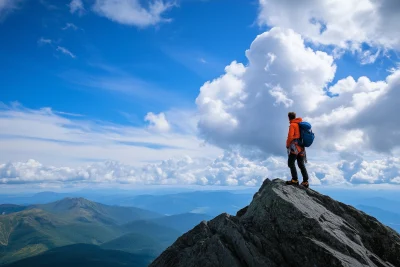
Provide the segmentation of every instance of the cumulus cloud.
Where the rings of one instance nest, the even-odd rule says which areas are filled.
[[[85,11],[85,9],[82,0],[72,0],[69,5],[70,9],[70,11],[72,14],[77,13],[80,15],[82,15]]]
[[[332,56],[320,51],[315,51],[305,46],[304,41],[300,35],[291,30],[279,28],[274,28],[256,37],[246,53],[248,61],[247,66],[235,61],[225,68],[225,74],[218,78],[204,84],[196,101],[200,116],[199,128],[204,138],[208,141],[226,148],[232,145],[240,145],[259,148],[267,153],[278,154],[282,155],[285,151],[285,140],[288,126],[287,112],[294,109],[300,114],[310,113],[316,110],[318,106],[329,98],[323,88],[333,79],[336,69]]]
[[[145,27],[157,24],[161,22],[169,21],[169,19],[163,18],[163,14],[175,5],[169,1],[157,0],[148,2],[148,6],[144,6],[139,0],[96,0],[93,9],[96,13],[109,19],[116,22],[123,24],[136,26],[141,27]]]
[[[273,28],[257,37],[246,52],[248,61],[246,65],[233,61],[225,70],[225,74],[203,85],[196,100],[200,118],[198,125],[204,140],[226,149],[235,146],[259,149],[267,154],[281,155],[285,153],[284,145],[288,126],[287,111],[296,111],[299,116],[312,123],[314,131],[317,136],[312,148],[333,151],[357,151],[361,153],[366,150],[374,150],[380,152],[390,152],[399,147],[400,128],[388,114],[393,114],[399,104],[400,70],[394,69],[383,81],[371,81],[368,77],[362,76],[357,81],[351,76],[340,80],[328,87],[335,75],[336,69],[333,56],[306,46],[303,37],[292,30],[280,28]]]
[[[149,112],[145,117],[145,121],[148,121],[149,123],[148,129],[149,127],[149,129],[161,132],[166,132],[170,130],[170,126],[166,118],[164,113],[156,114]]]
[[[388,158],[379,159],[368,162],[364,160],[357,162],[357,172],[352,175],[349,180],[350,182],[355,183],[396,183],[396,179],[400,174],[400,158],[390,157]]]
[[[356,82],[351,76],[345,79],[339,80],[336,84],[329,88],[329,91],[337,96],[324,101],[319,110],[320,114],[310,118],[316,128],[320,133],[322,138],[329,138],[331,145],[339,147],[340,142],[345,148],[360,151],[371,150],[390,153],[394,151],[399,145],[397,141],[400,137],[400,128],[397,123],[392,122],[396,119],[390,116],[396,111],[399,104],[400,70],[395,70],[383,81],[372,82],[366,77],[360,77]],[[324,147],[332,149],[332,147],[326,146]]]
[[[308,39],[318,43],[329,45],[333,44],[343,48],[349,48],[355,50],[361,50],[361,44],[366,43],[375,46],[391,49],[400,49],[400,37],[398,34],[398,26],[400,23],[400,2],[393,0],[334,0],[330,1],[308,0],[260,0],[260,10],[258,21],[261,25],[278,26],[292,29]],[[367,52],[366,56],[370,56],[372,52]],[[368,58],[372,61],[375,59],[370,57]]]
[[[392,152],[398,148],[399,146],[398,140],[400,139],[400,126],[398,122],[397,114],[400,104],[400,68],[386,78],[384,89],[371,96],[366,95],[365,93],[360,95],[359,102],[365,102],[369,104],[367,109],[363,110],[352,122],[354,127],[357,127],[364,130],[368,138],[368,142],[372,149],[381,152]],[[380,96],[376,97],[377,93]],[[375,97],[374,101],[371,100]]]

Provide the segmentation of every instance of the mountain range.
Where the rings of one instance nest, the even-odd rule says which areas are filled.
[[[211,217],[199,214],[183,214],[170,217],[139,208],[104,205],[100,203],[93,202],[83,198],[64,198],[64,199],[46,204],[39,204],[27,206],[7,205],[1,205],[0,226],[0,263],[5,264],[37,255],[56,248],[77,244],[88,244],[95,245],[104,250],[118,250],[130,253],[138,253],[149,258],[154,258],[173,242],[179,236],[202,220]]]
[[[245,236],[245,242],[235,238],[233,244],[224,244],[229,239],[217,231],[226,231],[234,233],[235,229],[221,230],[234,222],[240,221],[243,213],[247,214],[249,207],[254,206],[255,199],[266,190],[265,184],[254,196],[248,191],[241,193],[222,191],[197,191],[148,195],[129,195],[125,192],[121,195],[114,194],[103,197],[92,191],[89,197],[101,200],[101,203],[63,193],[45,192],[29,196],[0,196],[0,199],[16,200],[16,204],[0,204],[0,264],[10,264],[14,266],[89,266],[96,262],[96,266],[148,266],[154,259],[153,266],[166,266],[163,260],[176,246],[190,252],[191,247],[185,248],[189,243],[196,247],[197,242],[207,244],[207,239],[201,239],[205,225],[211,229],[206,230],[218,235],[223,245],[233,249],[236,241],[250,247],[251,239],[259,235],[260,243],[268,228],[261,224],[261,233],[256,231],[251,237]],[[399,232],[400,220],[396,201],[382,197],[370,197],[361,194],[357,199],[354,195],[337,193],[337,197],[353,205],[361,215],[357,217],[367,221],[371,220],[370,215],[376,217],[380,222]],[[324,213],[332,212],[329,207],[345,205],[310,189],[306,191],[311,200],[307,200],[311,208],[316,203],[329,206]],[[280,190],[294,199],[303,197],[296,191],[289,191],[285,188],[280,188],[278,182],[276,190],[270,190],[269,195]],[[253,214],[254,220],[264,220],[266,224],[271,218],[265,216],[260,207],[260,214]],[[297,221],[312,220],[303,214],[296,213]],[[275,210],[275,219],[284,218],[288,221],[294,218],[285,218],[286,214],[280,214]],[[282,198],[275,196],[272,202],[285,203]],[[279,241],[280,235],[272,237]],[[207,259],[212,260],[211,255],[206,255]],[[324,215],[322,220],[330,221]],[[247,226],[239,226],[248,231]],[[194,231],[196,238],[191,240]],[[277,184],[276,180],[268,186]],[[47,199],[56,200],[45,203]],[[21,205],[21,203],[33,203],[28,205]],[[217,230],[212,225],[219,225]],[[251,203],[248,208],[241,209]],[[280,262],[284,266],[288,263]],[[183,237],[186,241],[181,243]],[[87,251],[86,255],[81,251]],[[233,216],[228,214],[238,214]]]

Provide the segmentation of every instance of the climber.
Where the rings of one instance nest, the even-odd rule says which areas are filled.
[[[302,118],[296,118],[296,112],[289,112],[288,115],[289,123],[290,123],[288,135],[286,143],[286,147],[288,154],[288,167],[290,168],[292,180],[286,182],[287,185],[299,185],[298,177],[296,168],[295,163],[296,159],[301,172],[303,179],[301,185],[307,188],[309,187],[308,178],[308,174],[305,165],[306,160],[305,147],[298,144],[298,140],[300,137],[300,129],[298,123],[302,122]]]

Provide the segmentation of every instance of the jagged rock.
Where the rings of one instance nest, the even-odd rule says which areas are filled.
[[[183,235],[157,258],[149,267],[192,267],[225,266],[229,267],[244,266],[303,266],[322,267],[347,266],[351,267],[364,266],[400,266],[400,235],[390,228],[382,224],[374,218],[352,207],[336,201],[311,189],[306,189],[301,186],[288,186],[280,179],[271,180],[266,179],[260,189],[254,196],[250,205],[242,209],[234,216],[224,213],[209,221],[204,221],[188,232]]]

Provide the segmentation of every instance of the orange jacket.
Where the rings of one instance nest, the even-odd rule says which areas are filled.
[[[300,129],[298,123],[302,122],[302,118],[298,118],[291,120],[290,123],[288,135],[286,143],[286,147],[288,148],[292,142],[294,140],[300,138]],[[301,146],[297,145],[296,146],[299,152],[303,151],[303,149]]]

